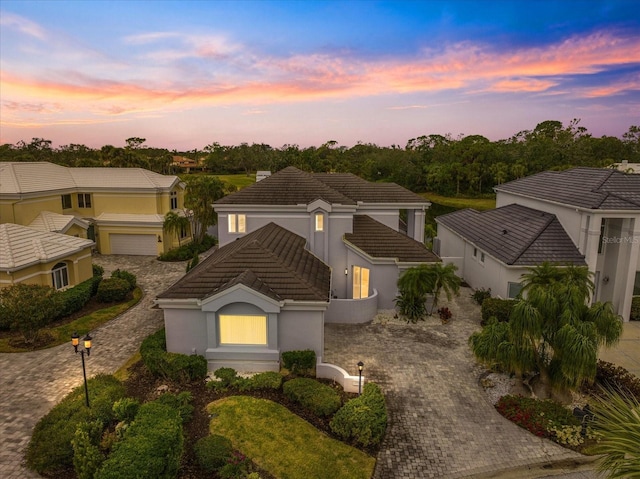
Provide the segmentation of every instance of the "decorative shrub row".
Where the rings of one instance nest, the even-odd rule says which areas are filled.
[[[487,298],[483,300],[481,309],[482,319],[481,323],[484,327],[487,323],[490,317],[496,317],[499,322],[508,322],[512,310],[517,301],[516,300],[495,298]]]
[[[282,362],[284,367],[290,372],[294,374],[307,375],[312,373],[316,364],[316,355],[314,350],[295,350],[282,353]]]
[[[125,396],[125,388],[117,379],[109,375],[99,375],[88,380],[88,387],[91,407],[87,408],[85,404],[85,394],[83,385],[76,388],[36,424],[26,454],[26,462],[28,467],[40,473],[52,474],[61,468],[70,467],[73,463],[74,453],[72,443],[77,428],[84,423],[98,420],[102,426],[110,423],[114,417],[113,404]]]
[[[632,297],[632,301],[630,315],[630,320],[633,321],[640,321],[640,296]]]
[[[387,422],[387,413],[384,395],[376,383],[367,383],[364,387],[361,395],[347,402],[335,415],[330,423],[331,430],[342,439],[354,442],[363,446],[378,445],[381,441],[385,433]]]
[[[163,261],[183,261],[192,260],[196,254],[204,253],[205,252],[217,244],[217,238],[213,237],[209,235],[205,235],[202,243],[190,243],[171,250],[158,256],[158,260]]]
[[[59,314],[55,319],[63,318],[72,314],[82,309],[87,303],[96,293],[102,280],[102,276],[93,276],[92,278],[81,283],[69,289],[59,292],[60,306]]]
[[[300,404],[318,416],[330,416],[336,412],[341,406],[341,399],[338,393],[329,386],[322,384],[311,378],[297,378],[284,383],[283,392],[289,399]]]
[[[214,372],[214,376],[219,380],[207,382],[207,387],[219,390],[225,390],[229,388],[235,388],[241,391],[263,390],[268,389],[275,390],[279,390],[282,385],[283,379],[282,375],[277,372],[266,372],[258,373],[248,378],[239,377],[233,368],[219,368]]]
[[[182,429],[182,420],[178,411],[158,400],[141,406],[134,420],[125,432],[123,439],[115,443],[114,447],[109,457],[102,465],[95,475],[95,479],[150,478],[176,478],[184,448],[184,439]]]
[[[559,403],[551,400],[539,400],[521,396],[508,395],[500,398],[495,407],[503,416],[534,434],[540,437],[553,437],[555,432],[553,429],[559,425],[566,426],[579,426],[580,422],[571,412]]]
[[[198,379],[204,379],[207,375],[208,371],[206,359],[202,356],[198,355],[187,355],[175,353],[168,353],[166,350],[166,339],[165,330],[163,329],[147,337],[141,344],[140,351],[144,364],[151,373],[157,376],[177,381],[190,381]]]

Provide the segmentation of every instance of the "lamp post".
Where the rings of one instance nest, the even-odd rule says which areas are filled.
[[[92,337],[88,333],[83,339],[83,349],[78,350],[79,342],[79,336],[77,332],[74,332],[71,337],[72,344],[74,348],[76,354],[80,351],[82,362],[82,368],[83,372],[85,393],[86,405],[88,408],[90,407],[88,391],[87,378],[86,373],[85,360],[84,356],[86,351],[87,358],[90,354]]]
[[[358,394],[361,395],[362,389],[362,373],[364,364],[361,360],[357,363],[359,375],[359,383]]]

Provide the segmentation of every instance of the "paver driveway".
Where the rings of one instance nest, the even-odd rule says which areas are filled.
[[[361,359],[365,364],[364,376],[380,384],[386,395],[389,414],[389,427],[378,458],[375,479],[444,477],[448,478],[464,477],[551,461],[579,459],[580,456],[549,441],[537,438],[499,415],[487,399],[478,382],[481,369],[476,366],[467,344],[468,337],[479,328],[479,309],[470,298],[470,290],[463,288],[459,297],[447,305],[453,312],[453,320],[444,326],[434,319],[415,325],[408,324],[327,325],[325,329],[325,361],[339,365],[353,374],[357,374],[356,363]]]

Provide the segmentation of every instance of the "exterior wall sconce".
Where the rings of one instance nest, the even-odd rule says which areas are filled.
[[[604,284],[607,284],[609,282],[609,278],[608,276],[604,276],[602,280]]]
[[[348,274],[348,268],[345,268],[344,271],[345,276],[349,275]]]
[[[158,243],[162,243],[162,239],[160,235],[157,236],[157,241]]]

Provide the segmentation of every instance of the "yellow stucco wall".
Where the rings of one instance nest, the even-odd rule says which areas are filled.
[[[91,249],[88,247],[79,252],[59,260],[36,264],[12,273],[0,272],[0,287],[8,287],[17,283],[33,284],[53,286],[51,271],[54,266],[60,262],[67,263],[69,279],[69,287],[74,286],[92,277],[92,266]]]
[[[50,195],[24,200],[17,202],[10,207],[13,211],[12,215],[7,212],[7,216],[13,216],[12,221],[6,221],[2,217],[2,223],[7,223],[11,222],[17,224],[25,226],[29,225],[42,211],[49,211],[61,214],[71,214],[69,209],[63,211],[62,206],[61,195]]]

